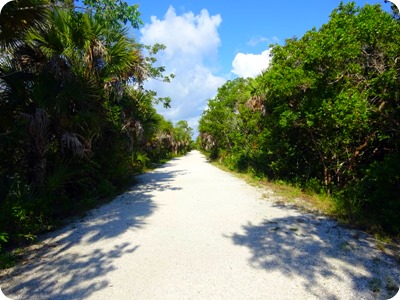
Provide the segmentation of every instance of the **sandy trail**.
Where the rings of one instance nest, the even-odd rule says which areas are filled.
[[[334,221],[265,199],[265,191],[249,186],[243,181],[210,165],[199,152],[193,151],[186,156],[173,160],[152,172],[139,176],[139,184],[110,203],[92,211],[87,217],[51,234],[43,237],[25,263],[4,273],[0,279],[0,286],[5,294],[12,299],[293,299],[386,299],[395,294],[400,282],[399,266],[393,257],[376,249],[375,241],[365,233],[342,228]],[[273,201],[273,193],[268,193]]]

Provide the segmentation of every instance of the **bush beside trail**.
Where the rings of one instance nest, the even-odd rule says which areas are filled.
[[[400,58],[400,21],[395,11],[393,15],[383,11],[379,5],[367,5],[361,8],[352,3],[342,4],[332,12],[329,22],[319,28],[308,31],[303,37],[288,39],[284,46],[276,45],[272,46],[272,61],[270,67],[254,79],[240,78],[227,82],[220,88],[216,97],[210,101],[200,120],[198,145],[213,159],[218,159],[233,170],[250,172],[256,176],[276,180],[281,180],[308,190],[331,195],[338,213],[352,222],[378,228],[394,234],[400,234],[400,220],[396,214],[400,209]]]

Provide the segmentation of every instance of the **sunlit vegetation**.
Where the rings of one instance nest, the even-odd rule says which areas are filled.
[[[72,1],[28,0],[15,0],[5,5],[0,20],[0,232],[0,249],[35,239],[36,234],[49,228],[60,219],[79,213],[121,190],[132,182],[133,175],[141,172],[154,164],[190,150],[192,130],[184,120],[174,125],[157,113],[154,104],[162,102],[168,107],[170,99],[159,99],[154,91],[144,90],[143,83],[151,77],[168,82],[174,75],[164,75],[164,67],[155,67],[154,55],[165,47],[161,45],[148,46],[139,44],[127,34],[127,24],[137,28],[141,22],[137,6],[130,6],[120,1],[83,1],[80,7],[75,7]]]
[[[354,3],[340,5],[331,15],[329,22],[319,28],[308,31],[303,37],[288,39],[283,46],[274,45],[272,49],[272,62],[269,68],[254,79],[239,78],[229,81],[219,88],[217,96],[209,101],[200,121],[198,144],[212,159],[217,159],[233,170],[251,173],[260,178],[288,183],[306,190],[328,195],[335,207],[335,211],[350,222],[378,228],[390,233],[399,234],[400,229],[400,144],[400,23],[395,11],[393,15],[383,11],[379,5],[367,5],[359,9]]]

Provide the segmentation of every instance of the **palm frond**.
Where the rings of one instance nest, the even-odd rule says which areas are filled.
[[[45,0],[16,0],[6,3],[1,11],[0,26],[0,50],[15,48],[23,43],[25,36],[30,29],[35,28],[42,28],[48,26],[48,21],[49,5],[48,7],[49,1]]]
[[[78,135],[74,133],[65,132],[62,136],[61,140],[61,144],[62,150],[64,153],[69,150],[73,153],[73,155],[81,158],[84,157],[85,152],[84,151],[84,147],[83,143],[79,140]]]

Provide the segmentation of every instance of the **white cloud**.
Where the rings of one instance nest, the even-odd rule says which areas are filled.
[[[255,46],[259,44],[260,43],[268,43],[270,40],[267,38],[260,36],[255,36],[251,38],[247,43],[247,45],[255,47],[253,46]]]
[[[149,80],[146,84],[146,88],[156,91],[159,96],[164,97],[168,96],[172,98],[171,109],[164,109],[158,106],[158,111],[166,118],[175,122],[184,119],[190,121],[192,127],[196,127],[195,121],[198,120],[208,100],[216,95],[217,89],[226,81],[223,77],[215,76],[212,72],[213,64],[216,64],[218,49],[221,43],[218,28],[222,21],[220,15],[209,16],[208,10],[203,9],[197,16],[191,12],[180,15],[176,14],[175,9],[171,6],[162,20],[152,16],[150,24],[146,24],[141,31],[141,43],[148,45],[160,43],[168,47],[157,56],[157,64],[166,66],[166,74],[174,73],[175,77],[170,83],[165,83],[155,80]]]
[[[270,61],[270,49],[268,49],[259,54],[253,54],[237,53],[232,63],[232,68],[233,66],[232,72],[240,77],[254,77],[261,73],[261,72],[269,67]]]
[[[155,80],[151,80],[147,83],[146,88],[156,91],[159,96],[170,96],[172,99],[171,108],[167,109],[158,108],[158,111],[163,114],[166,118],[175,122],[179,120],[193,118],[201,115],[206,104],[209,99],[215,96],[217,90],[226,80],[221,77],[214,76],[209,69],[201,65],[189,65],[187,70],[176,69],[175,78],[171,83],[161,83]]]
[[[261,36],[256,35],[258,36],[253,36],[247,43],[247,45],[254,47],[261,43],[262,45],[263,43],[268,44],[279,43],[279,38],[275,37],[275,36],[271,38],[268,38]]]

